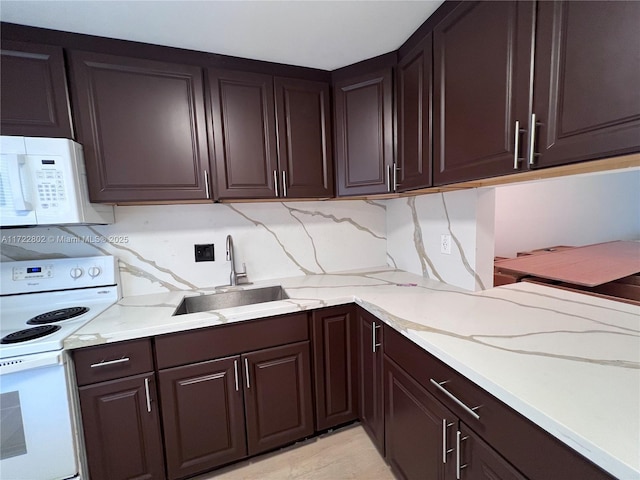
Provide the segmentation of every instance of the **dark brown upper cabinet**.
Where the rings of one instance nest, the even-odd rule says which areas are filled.
[[[93,202],[129,202],[190,200],[210,198],[209,175],[202,68],[198,67],[88,52],[72,51],[70,55],[71,89],[78,139],[84,148],[90,195]]]
[[[273,77],[268,75],[209,69],[208,74],[211,116],[213,127],[213,142],[216,171],[216,198],[276,198],[277,162],[277,148],[273,91]]]
[[[428,34],[419,45],[399,59],[396,75],[397,160],[396,183],[396,190],[403,191],[428,187],[432,184],[431,172],[432,168],[432,108],[433,104],[432,71],[432,34]]]
[[[433,177],[435,185],[440,185],[506,174],[519,168],[523,151],[524,130],[527,126],[530,106],[530,84],[535,4],[531,2],[463,2],[434,29],[434,148]]]
[[[574,1],[538,2],[533,111],[535,115],[534,150],[527,160],[535,167],[544,167],[640,151],[640,6],[640,2]]]
[[[213,69],[208,69],[211,117],[213,124],[213,141],[216,170],[216,193],[218,198],[249,198],[324,197],[331,196],[333,192],[331,146],[329,116],[329,88],[327,83],[276,77],[270,75]]]
[[[0,131],[1,135],[11,135],[45,137],[60,137],[74,139],[73,135],[63,53],[62,47],[10,41],[3,39],[0,54],[0,101],[1,107]]]
[[[434,185],[440,185],[501,175],[541,167],[546,167],[608,157],[640,151],[640,90],[633,87],[640,83],[637,46],[640,41],[637,26],[640,10],[639,2],[463,2],[434,29]]]
[[[281,196],[298,198],[305,197],[333,197],[333,168],[330,97],[330,88],[328,83],[277,77],[274,79],[278,141],[278,152],[281,180]]]
[[[394,163],[393,158],[393,70],[391,66],[334,81],[334,98],[337,192],[337,196],[364,195],[393,192]]]

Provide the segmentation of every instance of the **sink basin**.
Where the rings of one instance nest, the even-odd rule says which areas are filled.
[[[253,289],[230,291],[190,297],[185,297],[174,312],[173,316],[240,306],[262,303],[281,300],[289,298],[281,286],[266,287]]]

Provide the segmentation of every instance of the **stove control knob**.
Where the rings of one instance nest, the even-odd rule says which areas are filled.
[[[100,267],[96,266],[93,266],[88,269],[88,273],[89,275],[92,279],[98,277],[102,272]]]
[[[84,270],[82,268],[78,267],[75,267],[70,270],[70,274],[71,278],[75,280],[79,278],[84,274]]]

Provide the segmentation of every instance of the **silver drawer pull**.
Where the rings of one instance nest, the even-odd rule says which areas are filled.
[[[447,450],[447,429],[455,424],[453,423],[448,423],[446,419],[442,419],[442,454],[443,464],[447,464],[447,455],[455,450],[452,448]]]
[[[144,380],[146,403],[148,413],[152,412],[151,411],[151,402],[150,393],[149,382],[149,378],[145,378]]]
[[[248,359],[246,358],[244,358],[245,370],[246,377],[247,389],[251,388],[250,385],[250,379],[249,370]]]
[[[463,437],[459,429],[456,434],[456,479],[461,480],[461,470],[467,467],[468,464],[461,465],[461,442],[466,440],[470,437],[467,436]]]
[[[234,360],[234,369],[235,389],[237,393],[239,390],[238,368],[238,360]]]
[[[104,361],[104,360],[98,363],[92,364],[91,363],[90,368],[93,368],[106,366],[118,364],[123,363],[130,361],[130,357],[122,357],[122,358],[114,360],[108,361]]]
[[[481,418],[475,411],[482,406],[478,406],[471,408],[466,405],[460,400],[442,386],[449,381],[438,382],[433,379],[430,379],[430,382],[457,404],[461,407],[471,415],[477,420]]]

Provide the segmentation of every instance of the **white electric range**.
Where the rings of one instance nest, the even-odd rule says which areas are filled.
[[[110,256],[51,259],[0,263],[0,477],[4,480],[45,480],[77,478],[79,469],[72,412],[70,406],[69,383],[62,349],[64,339],[113,304],[119,299],[118,277],[115,257]]]

